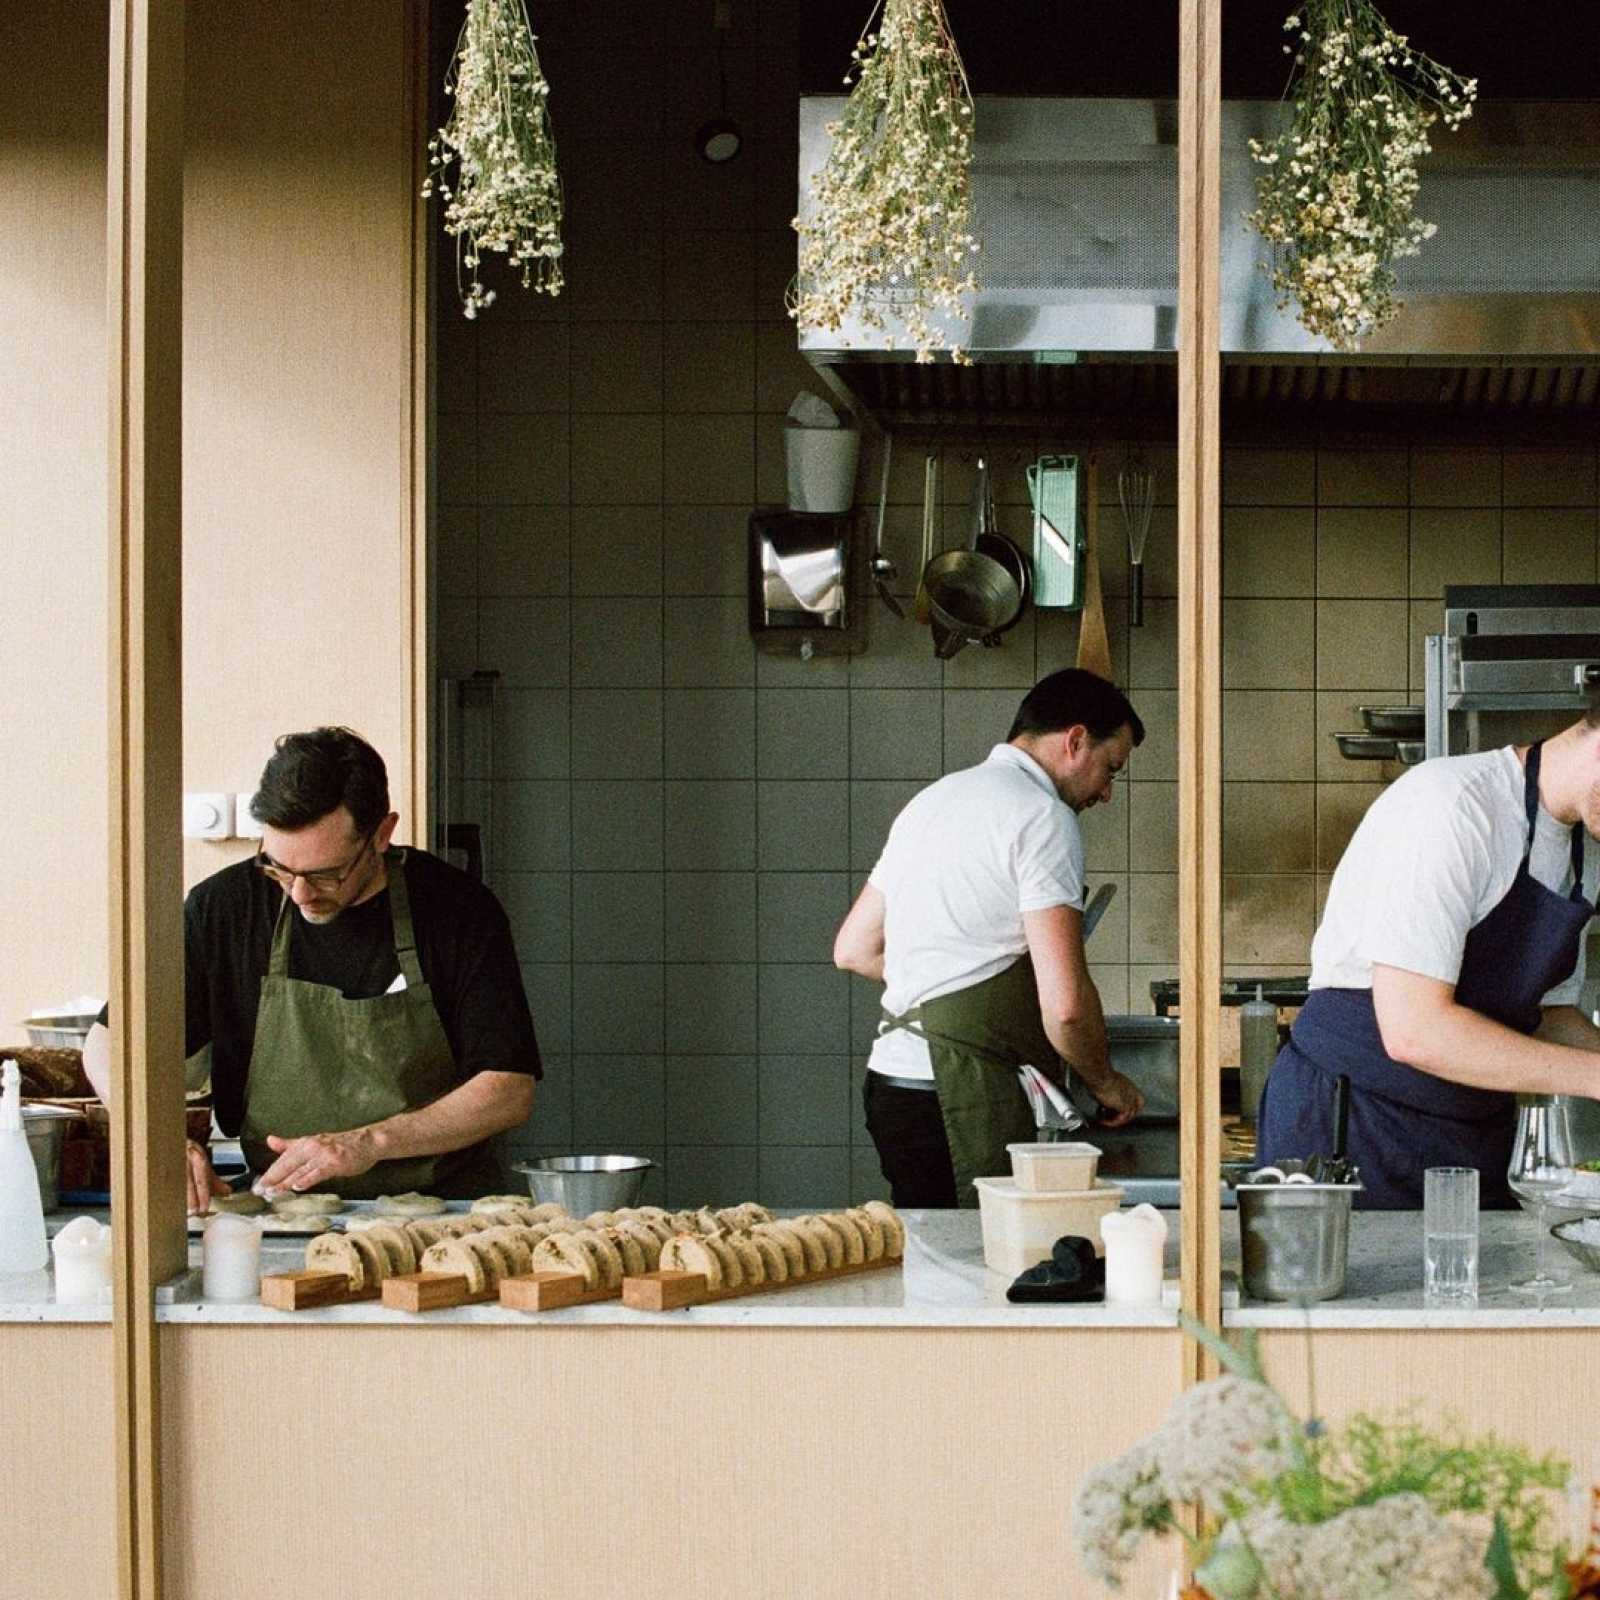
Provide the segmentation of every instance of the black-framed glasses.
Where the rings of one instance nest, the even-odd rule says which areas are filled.
[[[314,894],[332,894],[339,890],[362,860],[377,833],[375,828],[364,837],[356,854],[344,868],[319,870],[310,872],[296,872],[277,864],[259,845],[254,864],[270,880],[286,890],[290,889],[297,878],[304,882]]]

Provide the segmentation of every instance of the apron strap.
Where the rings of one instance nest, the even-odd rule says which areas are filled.
[[[418,988],[424,983],[417,951],[404,868],[406,849],[398,848],[386,852],[385,862],[397,959],[408,988]]]
[[[1523,859],[1524,868],[1529,867],[1535,837],[1539,806],[1538,781],[1541,768],[1542,740],[1530,746],[1525,765],[1525,808],[1528,825],[1528,836]],[[1584,863],[1586,844],[1586,832],[1581,821],[1573,825],[1570,835],[1570,855],[1573,884],[1568,896],[1569,901],[1587,903],[1584,891]],[[1600,897],[1595,906],[1600,912]]]
[[[267,970],[267,977],[287,978],[289,931],[290,926],[287,917],[290,901],[288,894],[283,894],[281,899],[274,926]]]
[[[921,1007],[915,1007],[906,1013],[897,1016],[883,1009],[880,1014],[879,1035],[896,1031],[905,1031],[931,1044],[940,1044],[978,1057],[996,1066],[1013,1070],[1022,1065],[1021,1061],[1008,1058],[973,1042],[954,1035],[929,1028],[921,1019]]]

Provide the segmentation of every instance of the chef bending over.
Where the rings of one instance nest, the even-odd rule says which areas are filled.
[[[527,1120],[542,1065],[506,915],[482,883],[425,851],[390,847],[398,816],[390,809],[385,765],[376,750],[349,729],[326,727],[279,738],[250,807],[263,832],[257,856],[223,869],[192,888],[185,901],[186,1051],[201,1076],[208,1061],[218,1124],[238,1138],[262,1189],[299,1193],[321,1187],[353,1199],[411,1190],[466,1198],[504,1188],[492,1137]],[[188,1207],[205,1212],[211,1195],[226,1192],[201,1145],[188,1146]],[[109,1039],[101,1017],[85,1044],[85,1068],[103,1100],[109,1095]]]
[[[1428,1166],[1477,1167],[1483,1205],[1514,1205],[1507,1181],[1518,1093],[1600,1096],[1600,1032],[1575,1009],[1581,952],[1600,874],[1600,703],[1597,697],[1586,717],[1544,743],[1426,761],[1397,780],[1368,809],[1338,866],[1312,949],[1311,993],[1271,1071],[1259,1115],[1258,1157],[1267,1162],[1331,1151],[1335,1084],[1341,1075],[1351,1079],[1348,1154],[1361,1168],[1360,1206],[1388,1209],[1420,1208]]]

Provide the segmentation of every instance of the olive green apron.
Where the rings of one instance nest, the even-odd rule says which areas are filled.
[[[880,1032],[902,1028],[928,1041],[939,1104],[951,1153],[958,1206],[977,1206],[974,1177],[1009,1175],[1012,1167],[1006,1145],[1036,1138],[1035,1116],[1017,1075],[1017,1067],[1030,1063],[1054,1078],[1060,1074],[1060,1060],[1043,1029],[1037,986],[1030,958],[1025,952],[1006,970],[970,987],[930,999],[898,1016],[884,1011]]]
[[[372,998],[346,999],[337,988],[290,977],[287,970],[292,907],[286,894],[275,925],[267,974],[263,979],[247,1079],[241,1141],[250,1169],[260,1174],[277,1158],[264,1141],[269,1133],[285,1138],[359,1127],[426,1106],[457,1087],[460,1081],[448,1040],[419,964],[405,879],[403,850],[390,850],[385,860],[397,959],[406,987]],[[480,1195],[504,1187],[491,1140],[455,1152],[382,1161],[362,1175],[340,1177],[320,1187],[357,1199],[416,1190],[456,1198]]]

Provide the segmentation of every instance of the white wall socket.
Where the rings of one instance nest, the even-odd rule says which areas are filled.
[[[235,794],[234,799],[234,833],[237,838],[262,838],[262,824],[255,820],[249,811],[250,804],[254,797],[254,792]]]
[[[183,836],[188,838],[225,839],[231,837],[233,819],[231,797],[225,793],[186,793],[183,798]]]

